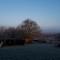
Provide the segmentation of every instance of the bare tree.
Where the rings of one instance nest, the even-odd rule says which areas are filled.
[[[27,19],[22,23],[21,27],[19,24],[18,29],[20,28],[24,33],[24,37],[23,35],[24,39],[26,39],[27,41],[31,41],[34,37],[37,37],[40,33],[40,28],[37,24],[37,23],[29,19]]]

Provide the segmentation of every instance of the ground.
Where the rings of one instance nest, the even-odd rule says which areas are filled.
[[[23,46],[13,46],[15,47],[11,46],[13,47],[8,47],[0,48],[0,60],[60,60],[60,48],[54,47],[53,45],[47,44],[40,44],[35,43],[31,44],[26,44]]]

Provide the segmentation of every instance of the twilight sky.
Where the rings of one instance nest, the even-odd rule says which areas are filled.
[[[60,0],[0,0],[0,26],[4,25],[2,26],[6,25],[4,26],[17,26],[18,25],[23,21],[28,18],[32,19],[32,20],[37,22],[41,27],[42,28],[49,29],[47,28],[52,28],[56,29],[54,28],[60,29]]]

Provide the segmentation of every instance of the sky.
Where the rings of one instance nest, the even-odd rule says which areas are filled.
[[[13,27],[17,26],[24,21],[24,20],[29,18],[30,19],[37,22],[38,25],[43,29],[60,29],[60,0],[0,0],[0,26],[15,26]]]

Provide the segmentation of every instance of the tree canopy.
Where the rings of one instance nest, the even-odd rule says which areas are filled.
[[[36,37],[41,31],[41,30],[37,23],[36,22],[29,19],[25,19],[27,20],[23,21],[22,25],[20,25],[19,24],[18,29],[20,29],[24,32],[24,36],[27,37],[27,36],[30,37]]]

